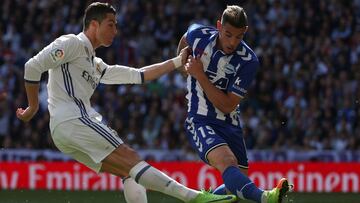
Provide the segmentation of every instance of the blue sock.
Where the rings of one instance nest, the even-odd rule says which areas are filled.
[[[240,169],[234,166],[230,166],[223,172],[222,177],[226,187],[229,190],[234,194],[240,198],[245,199],[243,198],[248,199],[261,203],[261,198],[263,191],[256,187],[256,185],[247,177],[240,171]]]
[[[226,195],[227,191],[226,193],[226,189],[225,184],[223,184],[221,185],[214,190],[213,193],[213,194],[222,195]]]

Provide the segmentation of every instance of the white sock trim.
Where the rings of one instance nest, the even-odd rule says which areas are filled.
[[[199,193],[199,192],[189,188],[179,183],[165,174],[159,170],[155,168],[150,166],[149,164],[143,161],[137,164],[131,169],[129,173],[132,178],[138,183],[142,185],[146,188],[164,193],[179,199],[185,202],[187,202],[195,198]]]
[[[151,167],[149,164],[144,161],[142,161],[137,164],[131,169],[130,170],[129,174],[135,181],[135,182],[139,183],[139,180],[141,176],[145,171]]]

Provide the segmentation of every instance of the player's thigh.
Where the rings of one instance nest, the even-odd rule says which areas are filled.
[[[237,161],[240,168],[247,169],[248,167],[248,160],[246,151],[246,147],[242,136],[242,132],[241,128],[238,128],[231,125],[224,125],[210,124],[202,122],[197,121],[187,117],[185,124],[185,128],[188,139],[192,146],[197,152],[202,160],[210,165],[208,158],[208,154],[214,150],[220,147],[227,150],[219,150],[221,153],[220,154],[226,155],[232,159],[235,157]]]
[[[101,161],[110,154],[123,143],[122,141],[112,129],[100,122],[95,119],[87,118],[83,118],[79,119],[75,119],[64,122],[60,124],[55,128],[52,136],[55,144],[63,153],[67,154],[76,160],[83,163],[94,170],[99,171],[101,166]]]
[[[207,157],[206,157],[210,164],[212,166],[216,168],[221,172],[222,172],[227,168],[230,166],[234,166],[236,167],[238,162],[235,156],[231,150],[228,146],[229,145],[222,145],[208,152]]]
[[[233,153],[235,156],[238,162],[238,166],[244,170],[248,169],[249,163],[248,165],[248,160],[246,147],[245,142],[243,138],[243,133],[241,128],[233,127],[234,126],[226,127],[226,131],[224,130],[220,132],[222,136],[226,141],[227,142],[230,149]]]
[[[244,165],[239,164],[243,162],[239,161],[238,160],[238,159],[234,154],[232,150],[230,149],[228,145],[224,145],[219,147],[218,147],[209,152],[207,156],[207,160],[209,161],[210,165],[216,168],[221,172],[222,172],[230,166],[234,166],[239,167],[243,174],[248,175],[248,168],[246,164],[244,168]]]
[[[136,151],[125,144],[122,144],[111,153],[102,161],[103,163],[102,171],[111,173],[115,175],[128,176],[130,169],[134,167],[134,166],[142,160]]]
[[[221,146],[227,145],[226,141],[221,137],[217,134],[213,127],[205,123],[198,122],[188,118],[185,123],[185,128],[187,136],[188,139],[192,146],[197,152],[200,158],[205,162],[209,164],[210,164],[208,159],[207,158],[208,153],[217,148]]]

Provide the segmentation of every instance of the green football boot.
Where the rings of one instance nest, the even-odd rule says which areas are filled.
[[[286,196],[287,193],[293,189],[293,185],[289,185],[288,181],[286,178],[282,178],[279,182],[275,188],[269,191],[264,191],[262,198],[263,201],[261,202],[272,203],[282,203],[282,202]]]
[[[231,203],[236,201],[236,196],[232,195],[219,195],[213,194],[209,192],[202,190],[194,199],[189,202],[190,203]]]

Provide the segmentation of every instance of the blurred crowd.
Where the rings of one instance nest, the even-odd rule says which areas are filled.
[[[227,4],[238,4],[246,9],[249,20],[249,30],[244,39],[258,55],[261,65],[253,85],[249,90],[247,98],[241,102],[241,115],[246,143],[249,149],[345,150],[360,150],[360,0],[254,0],[250,1],[174,0],[129,0],[109,1],[117,9],[118,33],[111,48],[99,48],[96,54],[109,64],[121,64],[139,68],[143,66],[165,60],[175,55],[178,41],[191,23],[215,25]],[[82,12],[91,1],[69,0],[2,0],[0,9],[0,148],[56,149],[52,143],[48,126],[49,118],[47,106],[46,74],[43,74],[40,95],[40,110],[31,122],[25,123],[18,120],[15,115],[16,108],[27,106],[23,77],[25,62],[61,34],[82,32]],[[92,98],[93,105],[103,116],[105,120],[119,135],[125,142],[137,149],[162,149],[166,150],[179,149],[192,152],[183,129],[183,122],[187,112],[185,80],[179,73],[174,72],[153,82],[142,85],[99,86]]]

